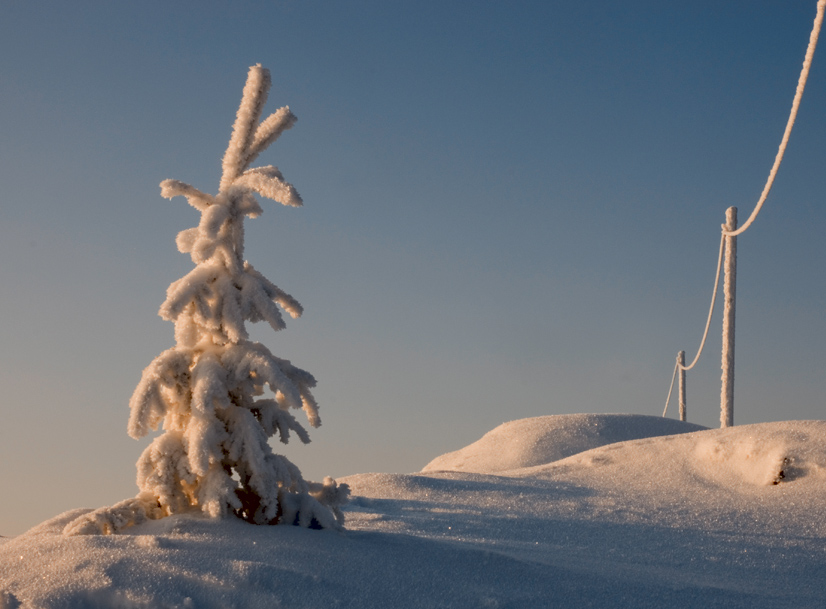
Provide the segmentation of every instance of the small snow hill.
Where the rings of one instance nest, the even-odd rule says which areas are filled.
[[[645,438],[673,435],[708,429],[698,425],[660,417],[628,414],[568,414],[535,417],[506,422],[487,433],[479,440],[459,450],[436,457],[423,468],[421,472],[454,471],[478,473],[492,473],[546,464],[589,450],[614,443]]]

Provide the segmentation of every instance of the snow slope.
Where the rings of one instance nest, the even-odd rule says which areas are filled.
[[[62,525],[80,512],[66,513],[0,545],[0,607],[146,607],[410,607],[826,607],[826,508],[826,421],[799,421],[761,424],[638,439],[602,445],[566,457],[516,469],[503,469],[518,451],[527,456],[535,445],[530,462],[557,454],[551,437],[587,436],[594,421],[607,429],[618,421],[607,415],[570,415],[549,426],[547,416],[517,422],[525,434],[474,455],[489,468],[480,472],[434,471],[411,474],[362,474],[346,478],[355,496],[347,511],[347,532],[305,530],[288,526],[258,527],[238,521],[216,521],[189,514],[146,523],[118,536],[62,537]],[[651,426],[650,416],[622,418],[625,428]]]

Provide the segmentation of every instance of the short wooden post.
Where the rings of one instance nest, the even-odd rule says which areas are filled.
[[[722,334],[722,356],[721,367],[722,371],[721,406],[721,427],[728,427],[733,426],[733,410],[735,363],[735,319],[737,236],[726,236],[725,241],[723,325]],[[737,207],[730,207],[726,213],[726,231],[733,231],[737,229]]]
[[[678,364],[679,376],[678,392],[679,400],[679,417],[681,421],[686,421],[686,386],[685,382],[686,378],[685,361],[685,351],[679,351],[677,360]]]

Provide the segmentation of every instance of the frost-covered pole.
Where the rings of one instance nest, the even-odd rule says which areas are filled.
[[[726,235],[725,240],[724,285],[724,296],[722,342],[722,352],[721,427],[728,427],[733,426],[733,412],[735,352],[735,319],[737,236]],[[723,227],[727,233],[737,230],[737,207],[729,207],[726,213],[726,223]]]
[[[678,388],[679,404],[679,419],[682,421],[686,421],[686,381],[685,358],[685,351],[679,351],[678,356],[679,382]]]

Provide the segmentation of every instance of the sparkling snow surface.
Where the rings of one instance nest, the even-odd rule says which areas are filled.
[[[15,538],[0,541],[0,607],[346,607],[394,609],[426,607],[826,607],[826,421],[792,421],[703,430],[689,424],[633,415],[565,415],[521,420],[502,425],[472,445],[434,460],[421,474],[363,474],[341,479],[351,485],[354,497],[346,510],[347,532],[318,531],[286,526],[264,527],[187,515],[149,522],[116,536],[63,537],[61,527],[83,510],[62,514]]]

